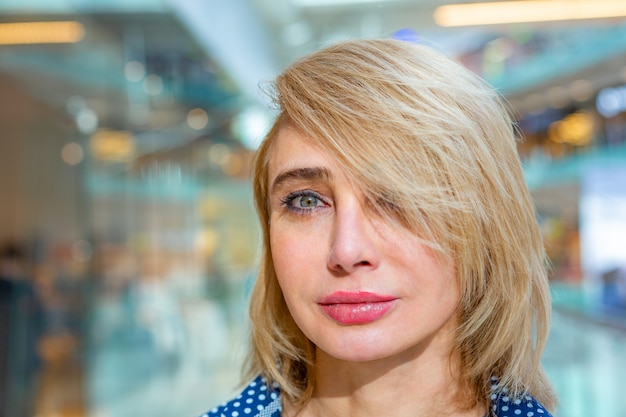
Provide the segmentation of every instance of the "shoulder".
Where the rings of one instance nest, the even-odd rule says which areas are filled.
[[[280,417],[281,409],[281,401],[279,389],[275,386],[268,385],[264,378],[259,376],[246,386],[240,394],[235,398],[218,406],[204,414],[200,417]]]
[[[519,398],[511,398],[505,393],[493,393],[491,398],[492,412],[493,412],[492,416],[501,417],[552,417],[551,415],[536,399],[529,395],[525,395]]]

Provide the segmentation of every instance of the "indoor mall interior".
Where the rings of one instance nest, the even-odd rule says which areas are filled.
[[[393,37],[424,43],[448,55],[487,80],[507,98],[521,135],[518,148],[551,263],[552,323],[543,363],[560,399],[556,417],[626,417],[626,1],[563,0],[555,16],[538,7],[554,0],[536,0],[534,14],[454,13],[450,0],[0,0],[0,393],[0,417],[145,417],[197,416],[238,392],[248,338],[247,304],[259,261],[260,231],[251,195],[250,168],[255,150],[276,114],[265,87],[290,62],[331,42],[353,38]]]

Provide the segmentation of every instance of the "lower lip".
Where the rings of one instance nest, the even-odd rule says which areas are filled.
[[[327,315],[334,320],[339,323],[347,325],[355,325],[371,323],[383,317],[393,306],[396,300],[388,300],[390,301],[374,302],[352,303],[322,304],[321,306]]]

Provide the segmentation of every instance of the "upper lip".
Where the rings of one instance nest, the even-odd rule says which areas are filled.
[[[337,304],[345,304],[368,303],[391,301],[398,298],[390,295],[381,294],[365,291],[336,291],[324,297],[320,300],[320,304],[324,305]]]

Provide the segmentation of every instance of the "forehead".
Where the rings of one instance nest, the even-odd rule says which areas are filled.
[[[322,167],[335,170],[337,166],[327,151],[316,145],[305,135],[298,130],[288,125],[281,127],[273,144],[272,145],[268,160],[268,178],[270,182],[277,176],[288,170],[309,167]]]

